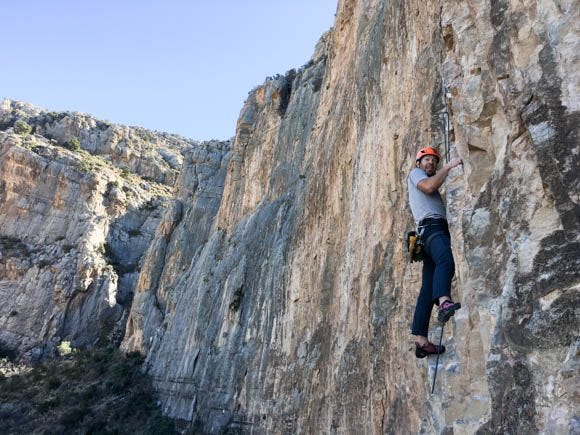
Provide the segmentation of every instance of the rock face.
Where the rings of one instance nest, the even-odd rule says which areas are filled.
[[[99,128],[78,129],[71,133],[70,128],[58,125],[78,125],[81,118],[88,127],[102,122],[81,114],[50,114],[27,104],[4,100],[0,114],[5,130],[0,132],[0,301],[0,349],[4,354],[21,356],[24,360],[38,359],[51,354],[60,340],[69,340],[76,346],[90,345],[98,342],[121,341],[145,251],[149,248],[159,226],[165,209],[174,207],[173,187],[143,178],[126,168],[141,168],[145,173],[165,175],[160,179],[169,184],[178,170],[167,171],[167,162],[146,157],[163,153],[176,155],[179,163],[190,154],[209,148],[219,148],[224,155],[227,144],[201,144],[140,129],[148,134],[148,151],[142,152],[127,145],[127,156],[139,156],[134,160],[117,161],[115,155],[103,154],[104,141],[98,141]],[[62,138],[83,137],[79,144],[97,154],[90,154],[83,149],[69,150],[71,143],[64,143]],[[135,137],[133,128],[111,125],[110,131],[127,131],[127,137]],[[167,146],[167,137],[174,138],[174,142]],[[154,147],[158,138],[160,147]],[[48,122],[53,118],[61,121]]]
[[[122,348],[146,353],[146,368],[160,394],[163,411],[205,433],[241,432],[246,433],[577,433],[580,429],[578,414],[580,248],[578,139],[580,88],[578,28],[580,10],[573,1],[366,1],[340,0],[333,29],[323,36],[307,66],[272,78],[251,92],[241,112],[231,152],[219,144],[199,146],[185,156],[173,199],[167,201],[150,244],[142,256]],[[435,395],[429,393],[435,362],[415,359],[409,327],[420,284],[420,265],[406,263],[402,234],[414,225],[407,202],[406,180],[419,144],[445,148],[441,112],[450,114],[451,156],[461,156],[465,163],[451,172],[444,187],[456,264],[453,296],[464,305],[445,329],[446,352],[441,358]],[[56,195],[44,195],[20,209],[22,187],[3,188],[0,206],[3,233],[8,239],[2,280],[22,285],[28,246],[43,228],[33,220],[25,227],[5,226],[7,212],[31,216],[40,198],[52,198],[46,208],[56,214]],[[108,276],[93,268],[74,277],[92,278],[94,305],[103,301]],[[87,192],[76,207],[106,207]],[[36,153],[20,144],[8,148],[32,160]],[[13,170],[12,178],[31,170],[32,162]],[[53,265],[54,273],[70,273],[71,269]],[[85,328],[80,308],[75,327]],[[123,253],[116,262],[136,263]],[[23,303],[34,305],[22,286]],[[45,236],[36,249],[51,247]],[[4,141],[22,140],[7,132]],[[13,186],[26,186],[23,174]],[[111,235],[111,245],[124,239]],[[14,319],[2,312],[5,324]],[[434,342],[440,330],[433,326]]]
[[[570,2],[447,1],[437,2],[393,1],[340,1],[334,29],[322,39],[311,62],[304,68],[269,80],[251,93],[241,113],[220,205],[202,246],[195,242],[193,255],[183,254],[183,246],[162,244],[166,253],[181,259],[153,267],[161,279],[157,289],[148,284],[129,317],[132,324],[123,346],[147,353],[147,371],[153,376],[167,414],[189,421],[209,434],[233,429],[253,433],[475,433],[562,433],[579,430],[574,401],[578,399],[578,200],[578,9]],[[414,359],[409,327],[420,280],[420,266],[405,262],[401,235],[413,225],[406,198],[406,179],[419,143],[442,147],[441,111],[450,113],[451,156],[462,156],[466,164],[450,173],[445,190],[457,268],[453,294],[465,305],[445,330],[446,353],[442,358],[435,395],[429,395],[434,363]],[[169,231],[184,239],[196,234],[184,216],[173,230],[166,225],[157,240],[166,240]]]

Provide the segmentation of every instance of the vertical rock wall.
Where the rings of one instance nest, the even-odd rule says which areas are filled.
[[[119,340],[123,334],[122,317],[130,298],[140,257],[149,245],[159,220],[151,210],[140,209],[139,204],[151,199],[152,194],[123,180],[103,162],[98,170],[84,170],[80,156],[56,147],[40,136],[23,136],[0,131],[0,298],[2,302],[0,312],[0,346],[3,353],[18,354],[26,359],[39,359],[49,354],[60,340],[71,340],[75,346],[91,344],[100,341]]]
[[[211,434],[231,429],[254,433],[410,433],[422,431],[441,433],[565,433],[579,429],[576,413],[578,362],[578,89],[578,9],[573,1],[339,1],[334,29],[323,37],[311,62],[252,91],[240,115],[222,198],[212,223],[205,222],[193,256],[185,243],[165,243],[165,254],[190,261],[155,263],[162,285],[147,284],[143,298],[164,301],[153,308],[149,302],[135,304],[130,321],[140,325],[126,336],[124,347],[147,352],[147,367],[161,393],[164,412]],[[447,353],[443,356],[435,395],[429,394],[433,363],[413,357],[409,326],[420,281],[420,265],[406,263],[402,249],[402,233],[413,226],[406,195],[406,180],[418,145],[442,146],[441,110],[451,114],[451,155],[464,157],[465,165],[451,172],[445,190],[457,267],[453,293],[465,305],[445,330]],[[171,233],[187,234],[191,219],[183,216]],[[156,242],[167,239],[168,230],[161,230]]]
[[[451,209],[456,211],[455,241],[462,260],[459,264],[463,299],[468,302],[465,321],[457,324],[457,331],[474,331],[467,334],[455,334],[458,348],[485,355],[485,365],[478,368],[488,385],[479,384],[473,393],[488,395],[490,410],[482,414],[488,421],[474,421],[471,426],[485,433],[505,432],[516,433],[573,433],[579,430],[574,404],[577,387],[578,364],[577,355],[579,322],[578,301],[579,262],[578,147],[578,95],[580,88],[578,46],[579,12],[576,2],[495,2],[452,3],[443,8],[442,24],[445,43],[444,80],[448,87],[449,105],[453,115],[456,150],[460,155],[467,156],[464,177],[450,183]],[[468,364],[469,356],[462,356],[459,363]]]

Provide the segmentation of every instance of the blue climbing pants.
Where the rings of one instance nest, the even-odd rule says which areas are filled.
[[[422,278],[422,286],[417,301],[414,314],[412,326],[412,334],[427,337],[429,324],[433,306],[434,304],[439,305],[438,299],[442,296],[450,296],[451,283],[455,270],[455,266],[451,248],[450,237],[446,220],[438,220],[436,224],[427,226],[423,234],[424,240],[428,240],[429,236],[436,232],[440,232],[429,240],[428,246],[425,246],[424,254]]]

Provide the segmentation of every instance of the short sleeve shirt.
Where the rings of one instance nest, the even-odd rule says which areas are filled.
[[[425,218],[442,218],[446,219],[446,211],[441,197],[438,191],[436,191],[431,194],[427,194],[420,190],[417,186],[418,183],[423,180],[429,178],[425,171],[419,168],[414,168],[411,172],[408,178],[408,185],[409,201],[413,216],[417,224]]]

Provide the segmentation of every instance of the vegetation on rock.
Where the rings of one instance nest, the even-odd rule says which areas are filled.
[[[0,424],[4,434],[34,434],[62,433],[107,434],[134,433],[155,434],[168,434],[175,433],[174,421],[162,415],[157,406],[150,381],[140,370],[143,360],[138,353],[123,354],[114,348],[100,348],[88,351],[76,351],[47,362],[30,370],[20,370],[17,375],[3,364],[0,368]]]
[[[14,124],[13,128],[15,133],[26,136],[32,132],[32,128],[28,123],[24,121],[19,119]]]
[[[73,137],[67,141],[64,146],[68,149],[72,151],[77,151],[81,149],[80,141],[77,137]]]

